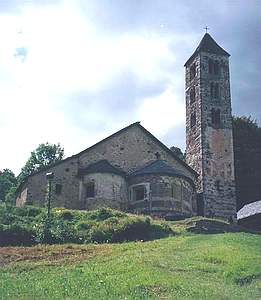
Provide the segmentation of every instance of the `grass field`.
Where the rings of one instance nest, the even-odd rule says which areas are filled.
[[[201,234],[185,233],[180,235],[147,242],[132,242],[119,244],[55,245],[40,245],[32,247],[0,247],[0,299],[245,299],[261,299],[261,235],[245,233]]]

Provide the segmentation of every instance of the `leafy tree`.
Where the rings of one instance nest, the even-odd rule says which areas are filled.
[[[63,159],[64,155],[64,149],[62,148],[58,142],[57,146],[56,144],[49,144],[48,142],[44,144],[41,144],[32,152],[30,157],[27,161],[25,165],[22,169],[20,174],[19,175],[19,180],[20,182],[27,176],[35,172],[43,169]]]
[[[173,146],[169,148],[171,149],[170,150],[176,154],[176,156],[178,156],[181,160],[185,161],[186,153],[183,153],[181,149],[177,147]]]
[[[16,187],[17,183],[17,180],[14,173],[11,170],[7,169],[2,170],[4,171],[0,171],[0,200],[5,201],[6,197],[6,196],[11,189]]]
[[[239,209],[248,203],[261,199],[261,127],[258,126],[257,122],[249,117],[241,116],[243,117],[234,117],[233,120],[234,149],[235,163],[235,176],[236,182],[237,204],[237,208]]]

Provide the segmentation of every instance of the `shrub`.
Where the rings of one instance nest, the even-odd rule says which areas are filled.
[[[66,220],[70,221],[74,219],[74,212],[71,210],[63,208],[58,209],[54,210],[55,215],[64,220]]]
[[[35,243],[74,243],[95,242],[99,243],[110,242],[120,242],[138,240],[148,240],[172,234],[171,229],[165,224],[155,224],[150,217],[146,217],[127,214],[115,210],[102,208],[94,211],[76,211],[63,208],[57,208],[53,209],[50,219],[47,219],[46,210],[41,208],[30,206],[24,206],[18,208],[4,204],[0,206],[0,224],[2,224],[0,230],[0,245],[23,245]]]
[[[37,224],[35,224],[35,238],[36,242],[43,243],[47,243],[51,244],[56,243],[63,243],[78,242],[78,237],[77,233],[72,224],[70,224],[67,222],[62,220],[56,219],[52,216],[49,220],[46,216]]]
[[[88,230],[92,228],[92,227],[95,223],[96,222],[90,221],[81,221],[77,223],[75,227],[77,231]]]
[[[4,246],[11,245],[13,246],[18,245],[32,245],[34,242],[34,234],[32,229],[22,226],[18,224],[6,225],[0,224],[0,246]]]
[[[157,239],[171,235],[175,234],[168,224],[164,223],[160,223],[158,224],[151,224],[149,236],[149,239]]]
[[[87,241],[100,243],[107,242],[119,242],[139,240],[148,240],[152,238],[157,237],[166,236],[173,233],[170,227],[165,226],[161,225],[151,225],[151,219],[148,217],[145,218],[141,217],[135,217],[127,217],[120,219],[113,217],[106,220],[101,223],[90,228],[88,235]],[[153,232],[156,230],[156,233]]]
[[[31,206],[26,205],[28,206],[17,207],[14,209],[14,213],[20,216],[23,216],[34,217],[42,213],[43,211],[43,209],[39,207]]]
[[[143,218],[133,217],[131,218],[127,218],[123,219],[122,225],[118,228],[116,229],[112,238],[112,242],[121,242],[125,241],[142,240],[148,240],[149,238],[150,224],[150,219],[146,218]]]
[[[89,219],[95,220],[98,221],[103,221],[109,218],[114,217],[123,217],[127,215],[121,212],[112,210],[112,209],[105,208],[101,208],[93,211],[92,211],[90,215],[89,214]]]
[[[95,242],[99,243],[110,242],[112,241],[113,232],[113,228],[111,226],[104,224],[102,224],[98,226],[93,226],[90,230],[88,234],[86,242]]]

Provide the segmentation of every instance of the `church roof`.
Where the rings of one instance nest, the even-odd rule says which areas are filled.
[[[139,168],[131,173],[130,176],[144,175],[147,174],[155,174],[166,175],[171,176],[184,177],[190,180],[190,181],[192,180],[188,177],[181,171],[169,165],[163,160],[155,160]]]
[[[80,176],[85,174],[96,173],[111,173],[120,175],[124,176],[125,174],[125,172],[119,168],[116,167],[111,164],[106,160],[101,160],[92,164],[91,164],[85,168],[83,168],[79,169],[79,174]]]
[[[185,64],[185,66],[200,52],[205,52],[219,55],[230,56],[230,54],[217,44],[215,40],[209,35],[211,34],[206,33],[202,39],[200,43],[193,54],[192,55],[187,61]]]
[[[237,212],[237,218],[238,220],[246,218],[254,215],[261,214],[261,200],[259,201],[258,201],[247,204]]]

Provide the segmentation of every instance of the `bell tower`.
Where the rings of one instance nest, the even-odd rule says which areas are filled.
[[[198,207],[205,216],[217,216],[226,218],[232,216],[236,211],[235,179],[234,174],[234,161],[231,104],[229,70],[229,54],[217,44],[210,35],[206,33],[195,51],[185,64],[185,82],[186,104],[186,159],[188,164],[199,173],[197,189],[198,195]]]

